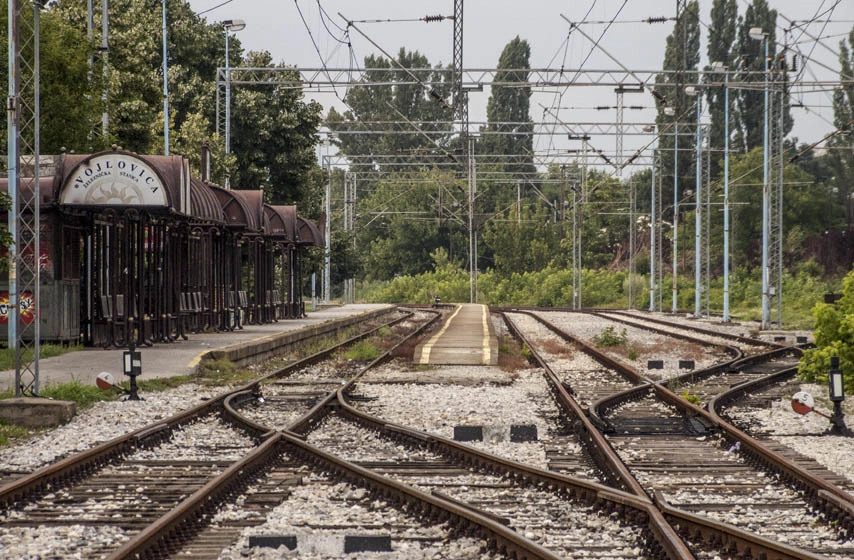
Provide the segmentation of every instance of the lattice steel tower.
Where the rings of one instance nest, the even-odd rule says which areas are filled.
[[[8,109],[8,173],[11,202],[8,219],[9,232],[13,237],[13,243],[9,250],[8,345],[16,350],[16,396],[39,394],[39,342],[40,334],[39,299],[40,211],[39,200],[40,150],[39,75],[40,11],[45,3],[41,0],[32,3],[32,15],[25,13],[29,3],[18,0],[9,0],[8,44],[9,62]]]

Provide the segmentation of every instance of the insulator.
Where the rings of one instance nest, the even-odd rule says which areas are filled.
[[[797,54],[793,54],[792,57],[792,64],[791,64],[793,73],[794,72],[797,72],[798,68],[797,67]]]
[[[660,17],[650,17],[645,20],[644,21],[649,24],[658,23],[662,23],[666,22],[669,18],[662,16],[658,16]]]
[[[434,22],[438,22],[442,21],[447,18],[446,17],[441,15],[434,15],[432,16],[428,15],[421,19],[428,23]]]

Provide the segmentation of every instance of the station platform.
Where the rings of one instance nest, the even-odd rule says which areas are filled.
[[[306,317],[299,319],[290,319],[263,325],[246,325],[243,329],[230,332],[189,334],[187,340],[156,344],[150,347],[140,347],[142,366],[142,379],[193,374],[203,357],[208,354],[230,357],[245,354],[244,349],[275,345],[286,333],[324,327],[336,322],[344,322],[362,315],[375,313],[394,307],[387,304],[352,304],[325,308],[312,312],[308,312]],[[125,348],[88,348],[54,357],[41,359],[39,363],[39,387],[76,380],[85,384],[94,384],[98,374],[105,371],[111,373],[117,381],[125,378],[122,372],[122,356]],[[15,375],[14,369],[0,372],[0,391],[14,387]]]
[[[414,361],[421,364],[440,365],[498,365],[498,340],[491,322],[488,306],[476,304],[459,304],[446,321],[438,333],[416,347],[414,354]]]

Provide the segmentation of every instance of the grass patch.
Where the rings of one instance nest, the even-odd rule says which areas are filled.
[[[80,345],[75,345],[67,346],[52,344],[42,344],[40,347],[40,359],[58,356],[70,352],[81,350],[84,348]],[[7,370],[15,368],[16,360],[16,349],[2,348],[0,351],[0,370]],[[24,353],[24,361],[32,361],[33,357],[33,350],[26,350]]]
[[[197,381],[193,376],[177,376],[161,378],[155,378],[143,380],[138,379],[137,384],[140,391],[149,392],[158,392],[176,388],[184,384]],[[129,389],[129,382],[123,382],[121,385]]]
[[[38,396],[58,400],[72,401],[77,403],[79,409],[84,409],[92,405],[97,402],[116,400],[120,395],[113,391],[103,391],[94,385],[88,385],[76,380],[70,382],[45,386],[40,392]]]
[[[234,363],[227,359],[205,360],[200,365],[199,374],[188,380],[208,386],[236,385],[252,381],[258,377],[258,373],[254,371],[238,369]]]
[[[531,366],[529,359],[531,355],[527,346],[523,346],[515,339],[508,336],[504,336],[499,339],[499,350],[498,365],[501,370],[507,372],[514,372],[520,370],[529,369]]]
[[[567,357],[571,356],[573,352],[573,347],[568,343],[550,338],[548,339],[542,339],[537,341],[537,345],[551,355],[562,357]]]
[[[379,354],[378,348],[370,342],[364,340],[360,340],[351,346],[345,351],[344,356],[347,360],[368,361],[376,359]]]
[[[22,439],[28,436],[30,432],[29,429],[24,427],[13,425],[0,421],[0,447],[7,446],[16,442],[16,440]]]

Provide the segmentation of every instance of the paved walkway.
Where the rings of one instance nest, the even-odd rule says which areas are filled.
[[[438,333],[415,348],[415,363],[439,365],[496,365],[498,361],[498,341],[491,322],[487,306],[476,304],[460,304],[447,320]]]
[[[308,312],[307,317],[301,319],[281,320],[277,323],[261,325],[247,325],[244,329],[226,333],[210,333],[188,334],[189,340],[157,344],[151,347],[140,347],[143,375],[140,379],[192,374],[203,353],[238,343],[261,339],[280,332],[294,330],[383,308],[387,304],[352,304]],[[122,355],[125,349],[88,349],[59,356],[40,360],[40,387],[50,384],[68,382],[76,379],[86,384],[93,383],[100,372],[108,371],[118,380],[124,379],[122,372]],[[13,387],[15,376],[14,370],[0,372],[0,390]]]

